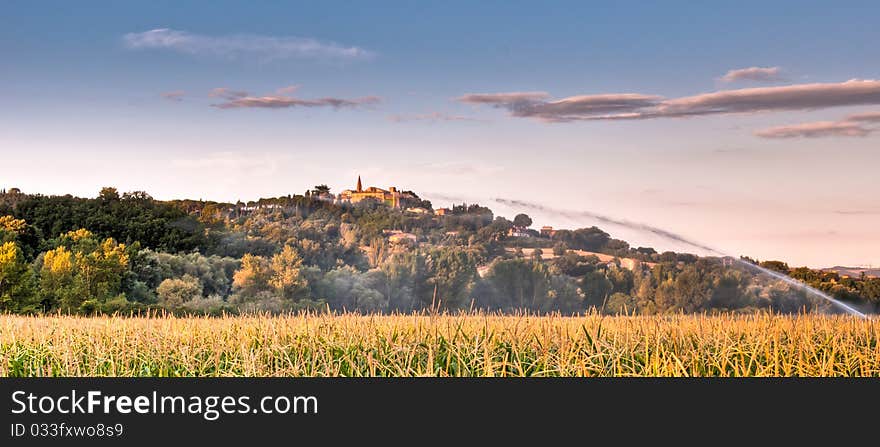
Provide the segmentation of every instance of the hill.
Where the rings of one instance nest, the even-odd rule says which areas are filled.
[[[16,190],[0,192],[0,311],[21,313],[68,312],[84,313],[141,312],[157,309],[174,312],[205,313],[262,311],[277,312],[316,308],[369,312],[411,312],[431,309],[584,313],[592,312],[657,314],[672,313],[830,310],[826,302],[812,299],[799,289],[729,259],[656,251],[649,247],[634,248],[597,227],[533,231],[530,217],[523,213],[508,219],[479,204],[459,204],[438,211],[412,191],[382,201],[365,194],[355,203],[333,199],[326,185],[301,194],[234,203],[186,200],[157,201],[144,192],[122,193],[104,187],[95,198],[32,195]],[[759,264],[790,276],[867,311],[880,305],[880,279],[856,277],[788,265],[779,261],[764,261]]]

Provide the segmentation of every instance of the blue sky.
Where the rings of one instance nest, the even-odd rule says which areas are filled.
[[[874,2],[730,2],[696,5],[691,2],[409,2],[296,2],[5,2],[0,20],[0,155],[0,185],[49,194],[72,193],[91,197],[103,185],[146,190],[158,198],[247,199],[300,192],[319,182],[337,190],[350,187],[359,173],[369,185],[410,188],[444,206],[452,199],[520,198],[562,209],[581,209],[661,226],[729,252],[816,266],[839,264],[880,264],[880,201],[877,190],[880,97],[875,80],[880,79],[880,5]],[[687,249],[621,228],[607,228],[614,236],[660,248]],[[578,226],[595,222],[573,221],[552,213],[531,212],[537,225]],[[739,94],[706,97],[706,93],[756,89],[744,103]],[[503,215],[519,211],[488,203]]]

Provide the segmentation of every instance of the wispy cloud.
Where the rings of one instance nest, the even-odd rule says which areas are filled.
[[[330,107],[335,109],[344,108],[353,108],[372,105],[382,102],[379,96],[368,96],[356,98],[344,98],[326,97],[311,99],[298,98],[281,92],[294,92],[298,87],[291,86],[278,89],[276,94],[261,96],[251,96],[248,92],[231,90],[227,88],[214,88],[208,96],[223,98],[224,102],[214,104],[210,106],[222,109],[251,108],[268,108],[272,109],[302,107],[310,108],[319,107]]]
[[[400,115],[400,114],[388,116],[388,120],[397,123],[413,122],[418,121],[434,123],[439,122],[462,121],[470,121],[474,122],[481,121],[485,121],[480,119],[471,117],[456,115],[440,112],[434,112],[430,113],[422,114]]]
[[[773,82],[785,79],[781,76],[781,67],[747,67],[749,68],[736,69],[728,71],[727,73],[719,78],[719,81],[726,82],[746,81],[767,82]]]
[[[456,99],[460,102],[474,104],[483,104],[496,105],[506,107],[512,104],[525,103],[533,103],[541,101],[550,97],[548,92],[518,92],[496,93],[468,93]]]
[[[413,165],[413,168],[418,171],[428,172],[434,175],[465,176],[469,176],[478,175],[483,176],[496,174],[503,171],[503,167],[496,165],[490,165],[480,162],[430,162]]]
[[[513,116],[533,118],[550,122],[565,122],[585,119],[591,117],[613,114],[620,115],[637,111],[641,109],[655,105],[663,97],[652,95],[646,95],[631,93],[616,94],[580,95],[553,101],[546,101],[537,96],[526,96],[522,94],[468,94],[457,99],[463,103],[478,104],[490,104],[508,109]],[[515,102],[500,102],[509,97],[514,98]]]
[[[875,208],[855,209],[839,209],[833,210],[833,213],[841,215],[861,216],[864,215],[876,215],[880,214],[880,206]]]
[[[248,92],[244,91],[231,90],[231,89],[223,87],[211,89],[213,90],[209,93],[209,97],[217,97],[229,100],[232,100],[248,96]]]
[[[767,112],[812,110],[832,107],[880,104],[880,80],[852,80],[838,83],[821,83],[726,90],[678,98],[666,99],[660,96],[635,93],[622,93],[574,96],[552,101],[533,96],[523,96],[519,93],[479,94],[468,94],[457,99],[464,103],[488,104],[508,110],[512,116],[532,118],[548,122],[560,122],[602,120],[628,120]]]
[[[808,110],[844,106],[880,104],[880,80],[850,80],[839,83],[820,83],[743,89],[722,91],[669,100],[660,105],[658,114],[668,116],[685,116],[736,113],[747,113],[769,111],[783,111]]]
[[[170,101],[178,102],[182,101],[182,100],[185,95],[185,91],[181,90],[172,91],[160,93],[161,97]]]
[[[227,151],[223,152],[215,152],[192,158],[179,158],[170,160],[172,166],[175,167],[193,169],[209,169],[220,168],[239,169],[250,172],[252,171],[265,172],[277,172],[280,161],[290,156],[276,153],[246,153]]]
[[[880,123],[880,111],[876,112],[870,112],[850,115],[845,119],[850,122],[871,123]]]
[[[276,90],[276,93],[280,95],[289,95],[299,90],[301,86],[299,85],[291,85],[289,86],[283,87]]]
[[[191,55],[203,55],[233,59],[253,57],[263,60],[295,59],[299,58],[347,60],[366,59],[372,57],[372,53],[356,46],[345,46],[332,42],[322,41],[312,38],[267,36],[240,34],[217,36],[202,35],[173,29],[161,28],[137,33],[128,33],[123,36],[124,44],[131,49],[163,49]]]
[[[756,131],[755,135],[763,138],[776,139],[801,138],[840,137],[865,137],[878,130],[877,124],[880,124],[880,112],[868,112],[870,113],[855,114],[838,121],[828,121],[810,122],[791,125],[779,126]]]
[[[780,126],[756,131],[755,135],[763,138],[774,139],[805,138],[813,138],[837,136],[856,137],[864,137],[871,133],[871,130],[865,128],[856,123],[842,121],[838,122],[830,121],[821,121],[784,126]]]

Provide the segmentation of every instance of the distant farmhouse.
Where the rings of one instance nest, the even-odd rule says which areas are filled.
[[[357,203],[365,199],[371,198],[386,204],[391,207],[396,208],[401,208],[401,200],[416,199],[414,195],[405,192],[403,193],[399,191],[393,186],[386,190],[376,187],[372,187],[363,188],[361,179],[359,175],[357,182],[356,190],[344,190],[338,194],[337,200],[341,202]]]

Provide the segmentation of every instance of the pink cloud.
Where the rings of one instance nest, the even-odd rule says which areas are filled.
[[[255,58],[266,61],[288,59],[311,59],[356,60],[373,58],[372,52],[355,46],[343,46],[333,42],[321,41],[316,39],[286,36],[268,36],[237,34],[217,36],[203,35],[177,30],[161,28],[138,33],[128,33],[123,36],[123,41],[127,48],[134,50],[143,50],[148,49],[173,51],[185,54],[211,56],[230,59],[246,59]]]
[[[381,98],[374,96],[368,96],[348,99],[344,98],[327,97],[312,99],[306,99],[290,96],[286,93],[294,92],[299,86],[290,86],[279,89],[275,95],[253,96],[243,91],[235,91],[224,88],[213,89],[210,96],[223,98],[227,101],[211,105],[213,107],[224,109],[249,108],[269,108],[316,107],[351,108],[381,103]]]
[[[668,100],[663,102],[655,112],[661,116],[684,116],[790,110],[809,110],[841,106],[880,104],[880,80],[851,80],[839,83],[823,83],[805,84],[774,87],[764,87],[722,91]]]
[[[208,96],[211,97],[218,97],[230,100],[244,97],[248,96],[248,92],[244,91],[238,91],[223,87],[212,89]]]
[[[871,123],[876,122],[880,122],[880,112],[869,112],[865,113],[851,115],[846,118],[846,121],[855,122],[866,122]]]
[[[770,82],[782,80],[780,67],[749,67],[747,68],[737,69],[728,71],[725,75],[719,78],[720,81],[725,82],[734,82],[743,80],[763,82]]]
[[[839,121],[831,121],[811,122],[770,128],[754,132],[758,136],[764,138],[811,138],[840,136],[847,137],[862,137],[870,135],[878,129],[870,125],[880,122],[880,112],[869,112],[851,115]]]
[[[506,105],[527,102],[535,102],[543,100],[551,96],[546,92],[509,92],[505,93],[468,93],[456,99],[460,102],[471,104],[489,104]]]
[[[289,86],[283,87],[276,90],[276,93],[280,95],[289,95],[298,91],[301,86],[299,85],[291,85]]]
[[[561,122],[577,120],[593,116],[611,114],[631,113],[647,107],[655,106],[663,97],[652,95],[647,95],[631,93],[583,95],[569,97],[554,101],[528,104],[515,108],[512,112],[514,116],[525,117],[531,117],[546,121],[557,121]]]
[[[863,137],[870,134],[871,130],[865,128],[856,123],[841,121],[822,121],[783,126],[773,127],[755,132],[755,135],[763,138],[776,139],[803,138],[812,138],[838,136],[853,137]]]
[[[460,102],[491,105],[509,110],[512,116],[530,118],[553,122],[596,120],[628,120],[781,111],[806,111],[833,107],[880,104],[880,80],[852,80],[838,83],[821,83],[726,90],[678,98],[664,99],[659,96],[634,93],[587,95],[574,96],[549,102],[544,94],[518,92],[490,94],[470,94],[457,98]]]
[[[165,99],[176,102],[180,102],[185,95],[185,91],[181,90],[172,91],[160,93],[160,96]]]

